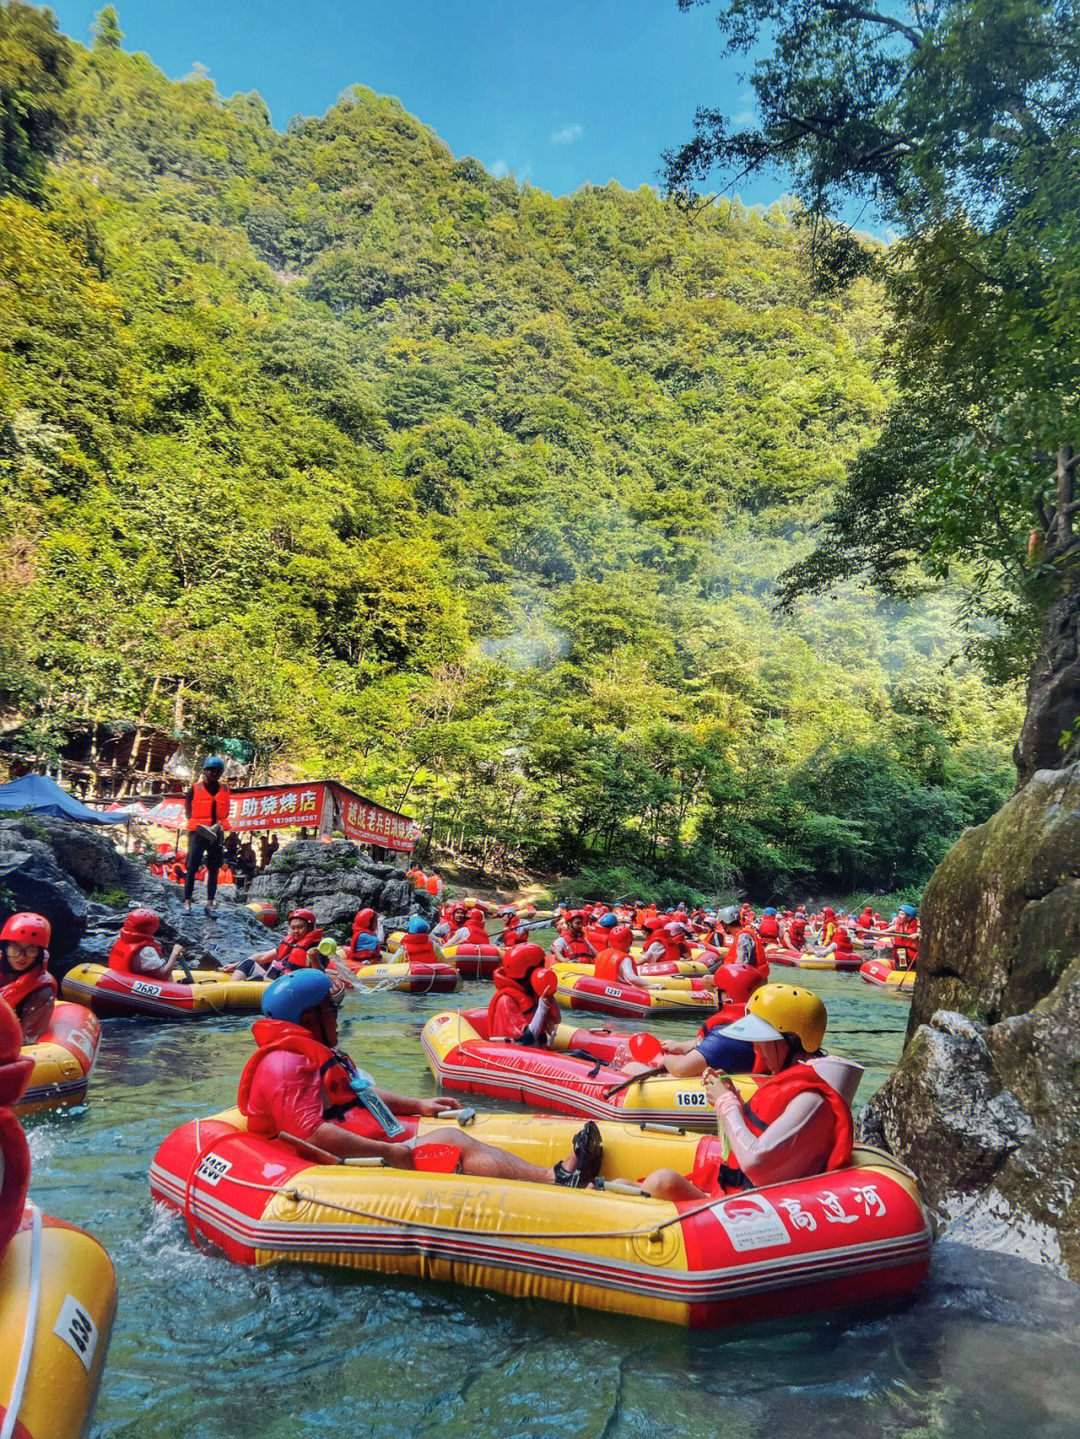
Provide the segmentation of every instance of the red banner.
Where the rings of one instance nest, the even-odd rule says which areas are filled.
[[[356,843],[377,845],[404,852],[411,850],[419,831],[414,821],[408,817],[386,809],[334,782],[317,782],[308,784],[232,791],[229,826],[235,831],[242,832],[294,827],[313,828],[325,834],[337,831]],[[183,798],[170,796],[151,808],[136,806],[146,821],[166,828],[179,829],[186,825]]]
[[[412,820],[405,816],[383,808],[336,784],[332,784],[334,811],[334,828],[338,829],[349,839],[357,843],[372,844],[404,852],[411,851],[418,830]]]

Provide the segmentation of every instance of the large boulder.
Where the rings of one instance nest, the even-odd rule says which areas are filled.
[[[1041,771],[986,824],[966,832],[935,873],[922,903],[923,936],[907,1043],[898,1068],[860,1116],[860,1133],[873,1142],[883,1143],[917,1174],[926,1202],[949,1237],[1041,1260],[1080,1280],[1080,929],[1080,764],[1058,771]]]
[[[355,912],[366,907],[372,908],[393,927],[406,921],[411,913],[433,914],[436,904],[424,891],[416,891],[411,882],[395,867],[374,862],[355,844],[344,839],[328,842],[298,841],[277,851],[267,869],[257,876],[250,887],[249,898],[275,902],[282,917],[293,907],[311,907],[323,928],[347,935]]]
[[[203,914],[201,897],[192,912],[184,912],[179,888],[149,874],[146,865],[119,852],[115,847],[117,832],[50,817],[20,816],[0,823],[0,918],[17,909],[32,909],[45,915],[53,926],[51,969],[59,978],[76,963],[105,963],[128,909],[141,905],[155,910],[163,918],[158,937],[167,945],[180,941],[191,964],[213,967],[270,947],[272,938],[250,910],[235,901],[231,886],[219,891],[220,900],[213,916]]]

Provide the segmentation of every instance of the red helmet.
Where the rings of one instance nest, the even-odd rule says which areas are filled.
[[[502,965],[503,972],[510,978],[521,980],[525,979],[529,972],[544,963],[546,955],[542,946],[535,943],[525,943],[514,946],[506,951]]]
[[[458,903],[453,906],[450,912],[451,918],[455,918],[460,914],[468,918],[469,910],[465,905]]]
[[[645,919],[642,927],[650,932],[654,932],[664,927],[666,923],[665,919],[660,916],[652,916]]]
[[[756,966],[738,962],[721,965],[715,972],[714,976],[718,993],[723,992],[729,1001],[738,1004],[745,1004],[753,993],[766,982],[764,976]]]
[[[365,931],[372,925],[375,919],[375,914],[372,908],[364,908],[355,915],[352,926],[353,933]],[[298,911],[293,912],[302,917],[307,917],[309,911]]]
[[[609,946],[613,949],[618,950],[625,954],[629,954],[633,941],[633,930],[628,926],[624,925],[613,928],[608,935]]]
[[[289,913],[288,920],[299,919],[305,921],[310,927],[314,928],[317,924],[317,918],[312,910],[305,908],[298,908]]]
[[[126,938],[145,937],[155,935],[160,925],[160,916],[155,912],[146,908],[137,908],[129,913],[125,918],[122,928],[121,935]]]
[[[22,912],[11,915],[6,921],[0,933],[0,941],[9,941],[26,945],[35,945],[44,949],[48,947],[51,937],[51,927],[49,921],[42,916],[32,912]]]

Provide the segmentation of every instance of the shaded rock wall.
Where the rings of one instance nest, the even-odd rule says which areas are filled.
[[[936,872],[925,894],[922,909],[923,937],[907,1044],[897,1069],[860,1117],[860,1133],[872,1142],[882,1143],[915,1171],[936,1220],[952,1238],[1036,1259],[1080,1280],[1080,764],[1062,770],[1041,771],[986,824],[965,832]]]
[[[299,906],[311,907],[322,926],[347,939],[355,912],[369,906],[395,927],[406,922],[411,913],[434,914],[435,902],[424,891],[416,891],[403,872],[390,865],[376,863],[356,845],[346,839],[329,842],[299,841],[277,852],[268,868],[251,883],[250,898],[274,901],[282,918],[289,909]]]

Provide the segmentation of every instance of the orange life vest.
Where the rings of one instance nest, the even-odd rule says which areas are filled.
[[[598,954],[594,962],[594,977],[609,982],[624,983],[618,972],[619,966],[628,957],[626,953],[618,949],[609,947]]]
[[[284,972],[312,966],[311,951],[315,949],[323,937],[323,931],[317,927],[295,942],[288,937],[280,943],[275,954],[273,964]]]
[[[766,1080],[749,1100],[743,1102],[742,1113],[747,1126],[756,1136],[760,1136],[785,1110],[794,1099],[803,1093],[814,1093],[824,1099],[832,1113],[831,1147],[822,1172],[842,1168],[850,1162],[854,1135],[853,1119],[849,1105],[839,1093],[808,1064],[798,1063]],[[730,1157],[726,1167],[737,1175],[741,1173]],[[752,1187],[746,1176],[741,1174],[742,1187]]]
[[[420,934],[404,933],[401,938],[401,947],[410,963],[414,961],[432,963],[437,962],[438,957],[429,934]]]
[[[221,824],[225,829],[229,829],[230,794],[229,788],[223,784],[219,785],[217,792],[212,794],[201,780],[195,782],[192,792],[191,813],[187,821],[187,832],[192,832],[200,826],[211,826],[216,823]]]

